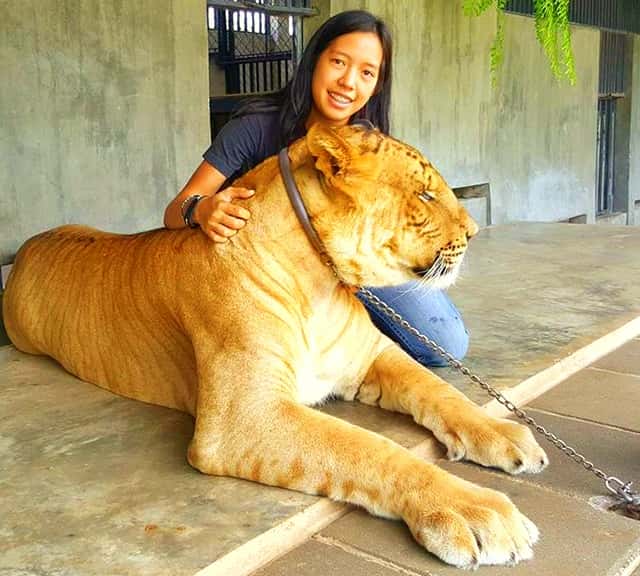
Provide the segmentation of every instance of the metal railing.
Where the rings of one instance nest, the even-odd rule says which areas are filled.
[[[298,58],[302,39],[301,18],[316,13],[310,6],[310,0],[207,0],[207,17],[209,33],[209,59],[224,70],[225,94],[248,94],[278,90],[288,82]]]
[[[636,0],[571,0],[569,8],[569,18],[572,23],[592,26],[606,30],[640,34],[640,2]],[[507,11],[527,15],[534,14],[533,0],[509,0],[506,7]]]

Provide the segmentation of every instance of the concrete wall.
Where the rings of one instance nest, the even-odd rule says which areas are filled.
[[[633,63],[632,80],[630,144],[629,181],[629,195],[630,201],[629,224],[640,225],[640,36],[634,36]]]
[[[588,222],[593,220],[595,209],[595,182],[599,53],[599,31],[591,29],[572,27],[572,41],[576,62],[577,84],[573,87],[553,79],[545,57],[536,39],[532,19],[518,16],[508,17],[505,47],[504,80],[493,99],[495,146],[489,156],[491,174],[494,221],[523,220],[556,220],[586,214]]]
[[[496,29],[495,14],[487,14],[479,18],[469,18],[463,15],[461,0],[431,0],[412,2],[410,11],[406,2],[387,2],[383,0],[327,0],[316,2],[325,11],[329,1],[331,14],[347,9],[365,8],[383,17],[394,33],[395,65],[392,110],[392,133],[423,151],[441,171],[452,187],[490,182],[492,223],[520,220],[554,221],[585,214],[588,222],[594,219],[597,84],[599,48],[599,32],[593,29],[573,27],[573,42],[578,80],[575,88],[555,81],[536,38],[532,19],[514,15],[507,15],[504,64],[497,89],[491,87],[489,73],[489,51]]]
[[[0,173],[0,264],[10,261],[17,248],[29,235],[65,223],[83,223],[109,230],[126,232],[162,226],[163,209],[200,161],[200,155],[209,142],[207,44],[204,0],[74,1],[43,2],[39,0],[0,3],[0,98],[1,154],[3,167]]]

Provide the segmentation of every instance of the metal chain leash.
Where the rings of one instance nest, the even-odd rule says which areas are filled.
[[[397,312],[367,289],[359,286],[360,293],[377,309],[415,336],[426,345],[439,354],[448,362],[450,366],[462,373],[488,393],[494,399],[542,435],[558,449],[603,481],[607,489],[611,492],[625,505],[636,507],[640,507],[640,494],[632,490],[632,482],[625,483],[617,477],[608,475],[576,450],[537,422],[523,410],[519,408],[501,393],[479,378],[439,345],[417,330]]]

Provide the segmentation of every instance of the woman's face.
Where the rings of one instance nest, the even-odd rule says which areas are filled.
[[[370,32],[353,32],[336,37],[319,56],[313,73],[311,90],[313,102],[307,126],[319,121],[327,124],[340,125],[347,124],[351,116],[361,109],[373,94],[377,84],[383,57],[383,49],[377,34]]]

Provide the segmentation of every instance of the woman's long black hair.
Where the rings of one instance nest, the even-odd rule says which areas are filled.
[[[359,10],[352,10],[339,13],[329,19],[313,34],[291,79],[284,88],[271,95],[251,99],[241,106],[236,114],[238,116],[254,113],[279,110],[280,119],[280,145],[285,146],[304,133],[306,121],[310,113],[313,102],[311,88],[313,74],[319,56],[335,38],[352,32],[371,32],[377,34],[382,46],[383,56],[376,89],[366,105],[354,115],[353,119],[367,119],[382,132],[388,135],[392,68],[392,37],[385,23],[367,11]]]

